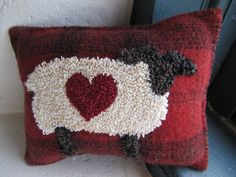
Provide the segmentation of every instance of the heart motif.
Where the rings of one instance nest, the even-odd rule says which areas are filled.
[[[67,96],[74,107],[79,111],[81,115],[86,121],[90,121],[93,118],[98,115],[103,111],[104,111],[114,102],[117,95],[117,89],[115,81],[111,75],[107,76],[107,75],[100,74],[94,77],[90,83],[88,78],[87,78],[83,75],[80,73],[75,73],[67,80],[66,87],[66,92]]]

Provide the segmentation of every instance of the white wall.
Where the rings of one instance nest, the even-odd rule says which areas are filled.
[[[8,32],[9,27],[17,25],[44,26],[60,25],[61,26],[79,25],[88,26],[123,25],[129,23],[133,0],[0,0],[0,114],[2,113],[23,112],[23,96],[22,85],[19,79],[17,65],[15,57],[9,41]]]

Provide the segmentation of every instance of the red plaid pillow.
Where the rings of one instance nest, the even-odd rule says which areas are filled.
[[[180,15],[152,25],[144,26],[122,27],[49,27],[45,28],[33,27],[14,27],[9,30],[11,42],[17,58],[20,74],[25,90],[25,112],[26,152],[25,158],[28,164],[34,165],[51,163],[64,158],[69,155],[89,153],[100,154],[109,154],[140,159],[147,163],[189,166],[200,170],[206,169],[208,156],[207,145],[207,130],[205,114],[206,93],[211,70],[212,62],[222,20],[221,11],[217,9]]]

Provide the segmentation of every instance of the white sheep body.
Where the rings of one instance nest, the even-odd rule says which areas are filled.
[[[44,62],[36,67],[34,71],[29,75],[25,84],[28,90],[34,92],[32,104],[32,108],[35,120],[38,126],[42,131],[46,135],[53,133],[56,127],[63,127],[76,132],[83,130],[98,133],[105,133],[111,135],[119,135],[121,136],[125,134],[143,136],[151,132],[162,124],[162,121],[166,119],[169,92],[165,93],[163,96],[157,95],[152,91],[150,82],[149,82],[149,74],[148,65],[142,62],[135,65],[128,65],[116,60],[108,58],[82,58],[78,59],[77,57],[65,58],[61,57],[50,61],[49,63]],[[111,75],[115,80],[117,88],[117,95],[112,105],[89,121],[87,121],[81,116],[79,111],[72,105],[66,94],[66,82],[74,73],[81,73],[91,81],[97,74]]]

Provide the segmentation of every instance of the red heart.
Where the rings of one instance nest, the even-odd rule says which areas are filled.
[[[68,80],[66,84],[66,92],[67,96],[72,104],[80,113],[84,118],[86,121],[90,121],[91,119],[107,109],[114,101],[116,97],[117,93],[117,89],[116,84],[112,76],[108,76],[106,75],[100,74],[93,78],[91,84],[90,83],[88,79],[80,73],[75,73],[75,74],[71,76]]]

